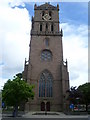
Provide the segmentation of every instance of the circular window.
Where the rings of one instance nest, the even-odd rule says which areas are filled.
[[[52,58],[52,54],[50,50],[43,50],[41,54],[41,59],[45,61],[50,61]]]

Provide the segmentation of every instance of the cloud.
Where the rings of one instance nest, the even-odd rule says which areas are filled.
[[[31,21],[30,15],[26,9],[27,8],[20,9],[16,7],[17,8],[12,9],[7,3],[3,1],[2,4],[2,6],[0,6],[0,11],[3,11],[1,12],[0,13],[0,63],[4,62],[3,63],[2,70],[2,76],[4,81],[9,78],[10,78],[18,72],[22,72],[23,68],[24,62],[25,57],[28,58],[29,47],[30,37]],[[1,79],[1,74],[0,77]],[[1,51],[2,49],[2,53]],[[0,66],[1,68],[1,64]]]
[[[36,3],[37,2],[38,3],[42,2],[40,3],[51,2],[49,3],[54,2],[55,3],[56,2],[60,2],[58,3],[63,2],[89,2],[89,0],[38,0],[40,1],[36,0],[6,0],[8,1],[4,0],[2,1],[0,1],[1,7],[3,4],[3,2],[5,6],[6,4],[7,6],[8,2],[11,7],[22,5],[21,6],[25,7],[25,3],[28,3],[29,4],[33,2]]]
[[[13,4],[11,5],[20,5],[24,3],[25,2],[89,2],[89,0],[38,0],[40,1],[36,0],[18,0],[20,1],[16,0],[11,0],[13,1],[9,1]]]
[[[4,78],[0,77],[0,91],[2,89],[7,80],[8,79],[2,79]]]
[[[20,9],[17,7],[16,6],[13,10],[11,7],[20,5],[24,6],[24,2],[28,1],[29,3],[29,0],[15,1],[13,0],[12,3],[10,1],[11,0],[2,0],[4,1],[0,2],[0,11],[3,11],[1,12],[0,13],[0,72],[0,82],[1,80],[0,86],[2,86],[6,81],[7,80],[15,75],[16,73],[21,72],[23,71],[24,67],[24,62],[25,56],[28,60],[29,50],[30,36],[31,22],[30,14],[28,12],[26,8]],[[60,25],[63,29],[64,34],[63,39],[63,47],[64,61],[67,57],[68,61],[68,66],[70,77],[70,86],[74,85],[77,86],[84,83],[88,81],[88,74],[87,76],[88,68],[88,50],[87,45],[88,47],[87,32],[87,25],[80,25],[78,26],[73,24],[67,23],[63,23]],[[11,3],[11,4],[7,4],[10,3]]]
[[[63,49],[64,59],[67,58],[68,60],[68,65],[70,77],[70,86],[76,85],[77,86],[84,83],[88,82],[88,26],[86,25],[79,25],[79,26],[66,23],[62,23],[61,26],[62,27],[64,31],[63,42]]]

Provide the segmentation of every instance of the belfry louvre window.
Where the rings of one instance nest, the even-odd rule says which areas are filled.
[[[43,50],[41,53],[41,60],[46,61],[51,61],[52,59],[52,54],[50,50]]]
[[[40,24],[40,31],[42,31],[42,24]]]
[[[51,30],[53,33],[54,27],[53,29],[53,24],[51,24]]]
[[[41,74],[39,82],[39,97],[52,97],[52,79],[53,79],[51,74],[48,70],[44,70]]]

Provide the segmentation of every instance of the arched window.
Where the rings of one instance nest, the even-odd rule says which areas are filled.
[[[42,24],[40,24],[40,31],[42,31]]]
[[[51,74],[48,70],[44,70],[41,74],[39,82],[39,97],[52,97],[52,81],[53,79]]]
[[[43,50],[41,53],[41,60],[46,61],[51,61],[52,59],[52,54],[50,50]]]
[[[53,33],[54,27],[53,29],[53,24],[51,24],[51,30]]]

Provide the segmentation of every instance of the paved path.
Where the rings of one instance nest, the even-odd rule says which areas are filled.
[[[69,117],[65,118],[47,118],[49,117],[45,118],[24,118],[20,117],[16,118],[12,118],[8,117],[9,118],[3,118],[0,120],[90,120],[88,117],[86,118],[81,117],[80,119],[80,117],[78,118],[79,117],[73,118],[74,117],[68,118]]]
[[[48,112],[49,115],[43,115],[44,113],[41,114],[41,111],[40,113],[38,112],[28,112],[30,113],[26,113],[26,114],[22,116],[25,118],[70,118],[68,119],[73,118],[88,118],[88,115],[67,115],[61,112]],[[37,115],[36,116],[36,114],[37,114]],[[40,114],[42,115],[39,115]]]
[[[22,115],[22,117],[12,118],[14,117],[5,117],[1,119],[4,120],[90,120],[90,116],[88,119],[88,115],[66,115],[63,113],[58,113],[60,112],[55,113],[51,112],[52,113],[49,112],[48,114],[50,115],[44,115],[42,112],[42,115],[40,111],[40,113],[36,112],[30,112],[28,113],[24,114],[26,115]]]

